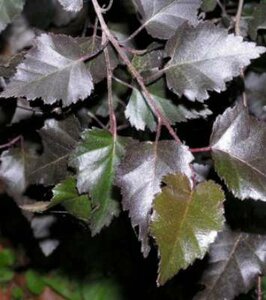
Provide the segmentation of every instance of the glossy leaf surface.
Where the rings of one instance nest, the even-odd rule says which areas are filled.
[[[215,165],[215,169],[218,174],[225,182],[228,188],[233,192],[235,196],[241,199],[251,198],[258,200],[266,201],[266,162],[265,158],[266,130],[265,123],[257,120],[253,117],[249,115],[248,110],[240,103],[234,107],[227,109],[223,115],[218,116],[214,124],[211,139],[212,154]]]
[[[147,256],[150,250],[148,237],[150,220],[152,207],[155,195],[160,192],[161,188],[160,187],[163,176],[171,173],[182,172],[191,178],[192,172],[189,164],[193,159],[193,157],[186,146],[178,145],[173,141],[160,141],[157,146],[155,143],[147,142],[137,143],[129,147],[125,157],[118,169],[118,177],[117,182],[121,189],[123,198],[122,202],[124,210],[129,210],[129,215],[131,219],[132,226],[134,227],[138,226],[139,234],[139,239],[142,243],[142,251],[145,257]]]
[[[154,202],[154,211],[152,216],[151,233],[158,244],[160,257],[158,284],[163,284],[169,279],[173,277],[180,269],[184,269],[194,262],[195,258],[203,258],[208,249],[209,245],[214,241],[218,231],[222,229],[223,223],[223,207],[224,195],[220,186],[211,181],[201,183],[193,190],[190,182],[188,178],[181,174],[167,175],[162,181],[167,185],[162,188],[162,192],[157,196]]]
[[[242,37],[227,33],[225,29],[219,28],[208,22],[204,22],[199,24],[196,28],[190,26],[186,24],[182,26],[170,40],[166,43],[166,51],[170,59],[165,68],[168,87],[178,95],[185,95],[189,100],[193,100],[203,101],[209,97],[208,92],[212,90],[220,92],[226,89],[225,83],[234,77],[239,75],[241,69],[249,64],[251,59],[257,58],[261,53],[265,52],[265,47],[257,47],[253,42],[244,42]]]

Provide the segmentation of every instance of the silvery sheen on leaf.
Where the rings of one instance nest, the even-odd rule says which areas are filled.
[[[18,65],[16,74],[11,80],[4,92],[1,93],[1,97],[7,98],[14,97],[25,97],[29,100],[34,100],[38,98],[42,98],[45,104],[52,104],[61,99],[63,107],[71,105],[79,100],[83,100],[90,95],[93,88],[92,77],[86,66],[82,60],[83,53],[78,44],[72,37],[63,35],[47,34],[43,34],[36,39],[36,45],[26,54],[25,59],[22,63]]]
[[[199,7],[200,8],[201,0],[133,0],[141,16],[141,21],[143,25],[147,30],[149,34],[156,38],[165,39],[169,39],[176,31],[180,26],[186,22],[195,25],[199,22],[197,17]]]
[[[210,142],[215,169],[218,174],[224,181],[229,189],[238,198],[242,199],[253,198],[251,199],[266,201],[266,163],[265,156],[266,134],[266,127],[264,122],[258,120],[249,114],[248,109],[244,107],[240,101],[235,107],[229,108],[221,115],[217,118],[213,126],[213,130]]]
[[[244,42],[242,37],[229,34],[226,29],[220,28],[209,22],[204,22],[199,24],[196,28],[185,23],[166,44],[166,50],[167,54],[171,59],[164,68],[168,87],[179,96],[185,95],[189,100],[193,101],[197,100],[201,102],[209,98],[208,91],[213,91],[220,92],[226,89],[225,83],[233,79],[233,77],[240,75],[241,68],[250,64],[250,60],[257,58],[266,51],[265,47],[257,47],[255,43],[251,42]]]
[[[185,145],[177,145],[175,141],[159,141],[157,145],[150,142],[141,142],[130,146],[127,150],[126,155],[118,169],[117,184],[120,187],[123,198],[122,203],[124,210],[128,210],[132,225],[134,227],[138,226],[139,239],[142,243],[141,249],[145,258],[150,250],[149,241],[148,237],[152,206],[156,194],[160,192],[160,187],[163,176],[173,173],[180,172],[191,178],[192,174],[190,164],[193,160],[193,156]]]
[[[215,242],[211,245],[209,255],[209,265],[203,274],[203,277],[201,283],[205,285],[205,289],[197,295],[193,300],[223,300],[225,299],[232,300],[241,293],[247,293],[254,285],[259,275],[266,271],[265,267],[266,259],[266,239],[265,235],[254,234],[236,231],[232,231],[227,227],[223,232],[219,233]]]
[[[151,226],[151,233],[158,245],[158,251],[160,256],[159,273],[157,283],[162,285],[182,269],[186,269],[191,264],[198,258],[203,258],[207,251],[210,245],[215,239],[218,231],[222,229],[224,221],[223,213],[224,213],[222,204],[225,198],[222,190],[220,186],[212,181],[206,181],[199,184],[193,190],[190,180],[184,175],[178,173],[164,177],[163,182],[167,185],[162,188],[161,193],[156,196],[154,203]]]
[[[76,12],[82,9],[83,5],[83,0],[58,0],[61,5],[62,5],[64,9],[68,11],[72,11]]]

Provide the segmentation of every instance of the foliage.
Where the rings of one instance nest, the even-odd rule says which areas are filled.
[[[266,69],[265,56],[266,2],[249,0],[243,7],[243,1],[177,0],[86,1],[78,0],[49,0],[42,5],[30,0],[0,0],[0,28],[2,44],[0,56],[0,86],[1,159],[0,172],[1,192],[14,199],[36,234],[41,223],[34,224],[35,218],[46,218],[45,227],[54,222],[55,212],[71,215],[95,236],[102,235],[124,209],[141,244],[141,251],[145,259],[156,248],[159,260],[157,284],[163,285],[177,274],[181,275],[197,265],[199,260],[207,262],[200,267],[202,290],[196,289],[194,299],[233,299],[240,294],[249,292],[266,269],[266,245],[265,228],[244,226],[243,220],[232,219],[235,203],[241,208],[250,203],[255,207],[266,206],[266,167],[265,156],[266,138],[265,115],[266,99],[265,82]],[[87,273],[82,280],[70,281],[61,271],[48,276],[29,267],[23,276],[27,289],[17,283],[12,291],[13,299],[20,299],[24,293],[48,298],[51,291],[66,299],[122,299],[123,295],[115,280],[103,277],[89,278]],[[12,250],[0,248],[0,282],[8,286],[17,277],[16,260]],[[39,246],[48,257],[59,244],[52,236],[48,243],[41,241]]]

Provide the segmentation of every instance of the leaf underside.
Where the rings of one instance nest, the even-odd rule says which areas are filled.
[[[22,11],[25,3],[25,0],[0,0],[0,32],[1,32],[5,29],[7,25],[13,21],[15,17],[19,15]]]
[[[83,0],[58,0],[65,10],[70,11],[72,11],[76,12],[82,9],[83,5]]]

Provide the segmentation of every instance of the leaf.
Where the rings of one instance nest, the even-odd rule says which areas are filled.
[[[262,29],[266,29],[266,17],[265,13],[266,9],[266,3],[261,3],[254,6],[254,10],[252,14],[252,19],[249,23],[249,33],[250,37],[254,40],[256,40],[258,30]]]
[[[89,60],[86,64],[87,69],[91,74],[93,78],[93,83],[97,83],[103,80],[107,75],[106,65],[103,51],[100,51],[99,54]],[[76,39],[84,55],[87,54],[93,54],[98,52],[102,47],[101,42],[101,38],[97,38],[97,36],[94,41],[92,37],[84,38],[78,38]],[[110,59],[111,69],[114,70],[117,66],[119,62],[119,61],[115,52],[112,46],[108,45],[107,48],[109,53]]]
[[[80,125],[77,119],[73,116],[69,116],[68,118],[62,121],[57,121],[54,119],[50,119],[46,121],[44,126],[39,132],[42,138],[43,146],[43,153],[39,158],[35,170],[31,173],[31,177],[35,178],[35,182],[46,185],[52,185],[56,184],[62,180],[66,178],[67,174],[68,164],[68,159],[71,152],[75,147],[79,138],[80,134]]]
[[[27,53],[26,58],[17,68],[17,72],[8,85],[5,91],[0,96],[5,98],[14,97],[25,97],[29,100],[34,100],[38,98],[42,98],[45,104],[52,104],[61,99],[63,107],[76,103],[79,99],[83,100],[90,95],[93,88],[92,78],[90,73],[82,60],[83,53],[78,44],[72,37],[63,35],[43,34],[36,39],[36,46]]]
[[[78,12],[78,11],[82,9],[83,5],[83,0],[58,0],[65,10],[70,11]]]
[[[15,17],[19,15],[22,11],[25,3],[25,0],[0,0],[0,32],[1,32],[5,29],[7,25],[13,21]]]
[[[93,129],[84,131],[82,135],[82,140],[76,148],[70,159],[70,165],[74,167],[77,171],[77,187],[80,193],[89,193],[95,210],[92,215],[90,221],[90,226],[93,236],[100,232],[103,227],[109,225],[113,217],[119,215],[119,210],[118,203],[114,200],[112,191],[116,169],[124,153],[124,148],[127,142],[127,138],[117,137],[113,137],[110,131],[93,128]]]
[[[212,155],[215,163],[215,169],[218,174],[225,182],[227,186],[233,193],[237,197],[241,199],[252,198],[256,200],[266,201],[266,163],[265,156],[266,132],[265,123],[257,120],[253,117],[249,115],[248,110],[240,103],[233,108],[228,108],[223,115],[219,116],[216,120],[213,127],[213,132],[211,138]]]
[[[37,155],[37,147],[33,144],[25,142],[23,144],[23,148],[14,148],[3,152],[1,156],[0,177],[6,185],[8,190],[11,195],[15,194],[19,195],[23,193],[29,184],[35,184],[52,185],[57,183],[64,179],[67,175],[67,164],[69,155],[75,146],[78,138],[80,129],[78,121],[72,116],[62,121],[57,121],[54,119],[47,120],[44,126],[40,131],[43,141],[43,152],[41,156]]]
[[[247,97],[248,100],[249,98],[248,105],[250,110],[257,118],[261,120],[266,121],[266,74],[260,74],[260,75],[253,72],[250,72],[245,78],[245,85]]]
[[[217,4],[217,0],[203,0],[201,6],[201,10],[203,10],[205,12],[210,12],[214,10],[216,8]]]
[[[196,28],[190,26],[186,24],[182,26],[170,40],[166,43],[166,51],[170,59],[165,68],[168,87],[179,96],[183,94],[191,101],[197,100],[202,102],[209,97],[207,90],[212,90],[220,92],[226,89],[225,83],[234,77],[239,75],[241,69],[249,64],[251,59],[255,59],[266,50],[264,47],[257,47],[254,43],[248,42],[244,42],[242,37],[227,33],[227,30],[217,27],[209,22],[204,22],[199,24]]]
[[[145,142],[137,143],[129,147],[125,157],[121,163],[118,169],[117,183],[121,190],[123,198],[122,202],[124,210],[129,210],[132,226],[134,227],[138,226],[139,232],[139,239],[142,243],[141,249],[145,258],[148,254],[150,249],[148,238],[149,227],[153,202],[156,194],[160,192],[160,186],[163,176],[172,173],[180,172],[185,174],[191,178],[192,174],[190,166],[193,157],[186,146],[178,145],[173,141],[159,141],[158,144],[149,142]]]
[[[154,84],[150,87],[150,91],[153,98],[158,107],[161,111],[163,115],[167,118],[172,125],[178,122],[185,122],[189,119],[195,119],[203,117],[206,117],[212,113],[208,108],[204,108],[198,111],[194,109],[187,109],[184,105],[180,104],[176,106],[172,101],[166,98],[168,96],[164,95],[160,96],[156,95],[158,88],[165,88],[159,83]],[[144,97],[140,91],[136,87],[133,90],[125,111],[125,115],[129,122],[133,126],[138,130],[145,130],[145,126],[152,131],[156,130],[157,123],[156,118],[150,108],[147,104]]]
[[[23,205],[21,208],[28,211],[41,213],[55,206],[60,204],[71,214],[77,218],[87,222],[91,213],[91,206],[90,201],[87,195],[79,195],[76,189],[76,181],[74,177],[68,177],[63,181],[55,186],[52,191],[53,191],[53,197],[50,202],[44,202],[40,201],[32,204],[27,205]]]
[[[201,1],[199,0],[137,0],[133,0],[142,18],[143,27],[145,27],[150,35],[151,35],[155,38],[165,39],[169,39],[175,32],[183,23],[188,22],[194,25],[198,23],[197,17],[197,13],[200,6]]]
[[[195,300],[214,300],[234,299],[239,293],[247,293],[255,283],[258,276],[263,272],[265,272],[266,252],[266,241],[265,236],[232,231],[227,227],[223,232],[219,233],[215,243],[211,245],[209,264],[208,268],[205,271],[201,283],[207,286],[205,290],[196,296]]]
[[[195,258],[203,258],[208,249],[209,245],[214,241],[218,231],[222,229],[224,220],[222,203],[224,200],[224,195],[220,186],[211,181],[201,183],[192,189],[191,184],[188,178],[181,174],[167,175],[162,181],[167,185],[162,188],[162,192],[155,198],[151,226],[151,233],[155,239],[158,245],[161,258],[159,268],[158,284],[162,285],[176,274],[180,269],[184,269],[194,262]]]

